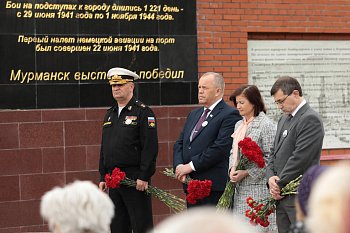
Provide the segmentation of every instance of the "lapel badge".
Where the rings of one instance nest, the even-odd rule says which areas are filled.
[[[132,110],[132,106],[128,106],[127,110],[128,109],[130,112]]]
[[[210,115],[211,119],[213,116],[211,113]]]
[[[202,124],[202,127],[206,127],[208,123],[208,121],[204,121]]]
[[[282,136],[285,137],[287,136],[288,132],[287,130],[284,130]]]
[[[110,118],[112,117],[109,116],[107,121],[110,121]]]

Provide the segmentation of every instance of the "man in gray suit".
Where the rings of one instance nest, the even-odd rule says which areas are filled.
[[[315,164],[319,164],[324,134],[323,124],[317,112],[312,109],[303,97],[301,87],[299,83],[295,78],[289,77],[281,77],[276,81],[271,89],[271,93],[278,107],[284,114],[281,118],[278,123],[272,155],[267,168],[267,175],[269,190],[274,199],[279,201],[276,208],[277,224],[279,233],[287,233],[291,224],[294,224],[296,220],[295,204],[294,203],[295,195],[280,196],[280,192],[283,187],[298,176],[303,174],[310,167]]]

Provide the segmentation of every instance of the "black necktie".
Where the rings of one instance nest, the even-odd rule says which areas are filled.
[[[198,132],[199,132],[201,128],[203,123],[205,120],[207,116],[210,111],[210,109],[205,109],[204,113],[202,115],[198,121],[194,129],[192,136],[192,141],[196,136]]]

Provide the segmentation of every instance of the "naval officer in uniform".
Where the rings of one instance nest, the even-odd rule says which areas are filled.
[[[155,115],[151,109],[133,96],[134,84],[134,80],[140,78],[137,74],[129,70],[122,68],[111,68],[107,74],[112,90],[112,94],[116,102],[115,106],[111,107],[107,112],[104,118],[102,133],[102,140],[99,165],[100,179],[99,188],[104,191],[106,190],[105,175],[112,172],[114,168],[118,167],[125,172],[127,177],[136,181],[136,187],[129,187],[121,185],[119,188],[109,189],[109,195],[115,206],[115,214],[111,226],[111,233],[144,233],[153,227],[151,197],[145,193],[151,178],[155,172],[156,166],[156,159],[158,151],[158,143],[156,121]]]

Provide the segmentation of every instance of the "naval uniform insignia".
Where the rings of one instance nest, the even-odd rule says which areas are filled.
[[[113,123],[109,121],[108,122],[104,122],[103,126],[111,125]]]
[[[125,119],[124,124],[127,125],[137,125],[136,119],[137,121],[137,116],[126,116]]]
[[[155,122],[155,118],[153,117],[148,117],[148,126],[151,128],[155,128],[155,124],[156,126]]]

